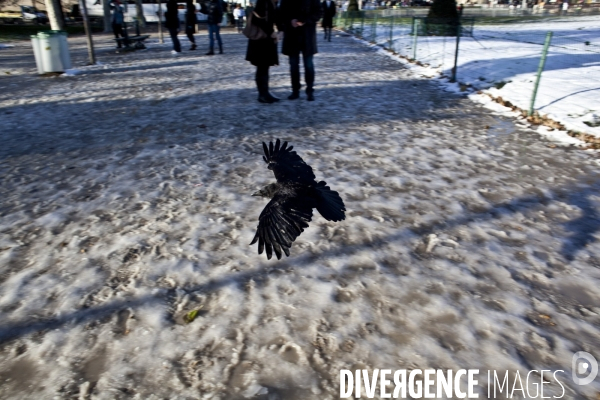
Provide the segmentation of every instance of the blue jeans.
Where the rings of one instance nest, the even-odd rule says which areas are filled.
[[[313,55],[307,55],[303,50],[302,55],[305,73],[306,89],[306,93],[309,94],[313,93],[314,89],[313,88],[315,77],[315,71],[313,61]],[[293,92],[299,92],[301,87],[300,80],[300,69],[299,65],[300,57],[299,53],[296,55],[290,55],[289,59],[291,78],[292,88]]]
[[[221,27],[216,24],[210,24],[208,25],[209,37],[209,44],[210,50],[214,50],[214,36],[216,33],[216,37],[219,45],[220,50],[222,47],[222,42],[220,34],[220,28]]]

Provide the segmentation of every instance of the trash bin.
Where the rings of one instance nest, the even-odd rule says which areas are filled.
[[[31,38],[39,74],[54,72],[63,72],[71,67],[70,57],[68,47],[66,31],[42,31],[37,34],[37,37],[32,36]]]
[[[31,35],[32,46],[33,48],[38,74],[43,74],[44,72],[41,60],[41,53],[39,37],[36,35]]]
[[[43,73],[56,72],[63,72],[64,70],[60,56],[60,36],[50,31],[38,32],[40,44],[41,58]]]
[[[60,57],[62,61],[64,70],[67,70],[72,68],[67,38],[67,32],[63,31],[54,31],[59,35],[60,41]]]

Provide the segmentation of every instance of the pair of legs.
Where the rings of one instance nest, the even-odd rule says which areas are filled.
[[[126,38],[125,37],[122,24],[112,23],[112,28],[116,39],[120,38],[118,37],[124,38]],[[117,47],[120,48],[122,47],[122,42],[124,41],[117,41]]]
[[[223,52],[222,47],[222,42],[220,34],[220,26],[216,24],[210,24],[208,25],[209,35],[209,46],[210,48],[208,53],[206,54],[214,54],[214,36],[216,35],[219,47],[219,52],[221,53]]]
[[[258,101],[262,103],[272,103],[280,100],[269,93],[269,66],[267,65],[262,66],[258,65],[256,71],[255,79],[259,95]]]
[[[331,37],[332,27],[330,26],[325,26],[324,28],[323,26],[324,32],[324,39],[330,41],[331,41]]]
[[[313,54],[307,54],[303,49],[302,56],[304,66],[307,100],[314,100],[313,94],[314,90],[315,71],[313,61]],[[288,98],[293,99],[298,99],[301,86],[300,81],[300,53],[289,56],[290,71],[292,87],[292,95]]]
[[[190,50],[194,50],[196,49],[196,45],[194,35],[194,27],[192,26],[186,26],[186,34],[188,38],[192,44]]]
[[[236,24],[238,32],[239,33],[241,33],[244,27],[244,22],[243,18],[240,18],[236,20]]]
[[[173,43],[173,47],[174,51],[178,53],[181,52],[181,45],[179,40],[177,36],[178,32],[178,28],[176,27],[171,27],[173,28],[168,28],[171,39]]]

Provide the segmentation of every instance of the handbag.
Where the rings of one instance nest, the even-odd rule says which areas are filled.
[[[254,11],[247,17],[246,25],[242,32],[248,39],[253,40],[258,40],[267,38],[267,34],[258,26],[253,23],[253,17],[260,18]]]

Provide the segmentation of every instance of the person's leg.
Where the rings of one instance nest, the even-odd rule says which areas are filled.
[[[223,53],[223,49],[221,37],[220,32],[220,26],[216,25],[215,24],[216,31],[215,29],[217,41],[219,46],[219,53],[221,54]]]
[[[181,46],[180,41],[178,38],[178,28],[174,28],[174,43],[175,51],[179,53],[180,51],[181,53]]]
[[[315,73],[313,61],[313,55],[309,55],[303,52],[303,61],[305,72],[306,89],[307,99],[310,101],[314,100],[313,91],[314,93],[314,87]]]
[[[263,79],[262,80],[264,73],[264,67],[260,66],[256,66],[255,80],[256,84],[259,95],[260,96],[258,97],[263,96],[264,92]]]
[[[299,98],[299,92],[301,87],[300,82],[300,73],[299,60],[300,56],[298,52],[298,54],[289,56],[290,72],[291,77],[292,93],[288,98],[291,100]]]
[[[115,23],[112,23],[113,32],[116,39],[119,39],[119,31],[120,25]],[[122,47],[122,41],[118,40],[116,40],[117,44],[117,47],[120,48]],[[121,36],[122,38],[122,34],[121,32]]]
[[[194,35],[194,31],[193,26],[187,26],[186,29],[186,34],[190,42],[192,43],[191,50],[194,50],[196,47]]]
[[[262,103],[269,103],[271,102],[268,96],[268,74],[269,66],[257,66],[255,78],[256,83],[259,94],[258,101]]]
[[[213,55],[214,53],[214,28],[217,26],[213,24],[209,24],[208,26],[209,36],[209,52],[205,54],[209,55]]]
[[[270,102],[277,102],[281,100],[270,93],[269,86],[269,67],[268,65],[265,69],[264,75],[265,93],[266,97],[268,98]]]
[[[177,36],[178,32],[177,33],[177,28],[169,28],[169,33],[171,37],[173,44],[173,50],[178,53],[181,52],[181,48],[179,40]]]

